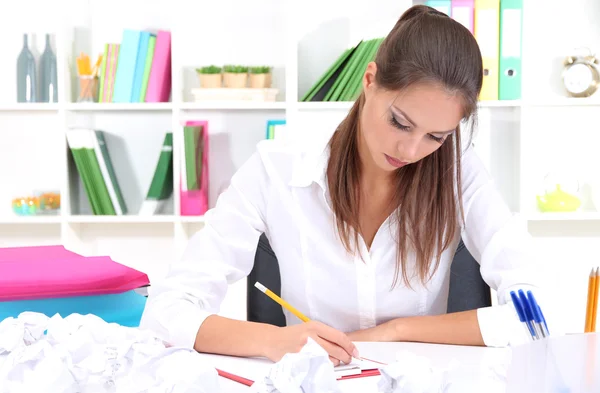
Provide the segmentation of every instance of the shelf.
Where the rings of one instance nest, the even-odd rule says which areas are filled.
[[[121,111],[171,111],[174,105],[170,102],[162,102],[160,103],[71,103],[67,104],[67,110],[72,111],[92,111],[90,112]]]
[[[529,100],[525,101],[525,106],[538,107],[552,107],[561,106],[566,107],[589,106],[600,106],[600,99],[596,97],[584,98],[562,97],[557,97],[557,98],[534,100]]]
[[[479,107],[482,108],[502,108],[519,107],[523,106],[523,102],[520,100],[496,100],[492,101],[480,101],[479,103]]]
[[[204,220],[204,216],[182,216],[178,217],[180,222],[185,223],[204,223],[205,219]]]
[[[11,104],[0,104],[0,112],[45,112],[58,111],[59,107],[59,103],[13,103]]]
[[[298,110],[342,110],[346,111],[350,109],[355,102],[338,101],[330,102],[324,101],[319,102],[300,102],[296,103]],[[509,100],[505,101],[483,101],[479,102],[479,107],[482,108],[511,107],[519,107],[523,105],[522,101],[518,100]]]
[[[15,216],[3,218],[0,218],[0,225],[12,225],[35,224],[60,224],[62,220],[60,215],[53,215],[51,216]]]
[[[560,212],[552,213],[532,213],[527,215],[527,220],[530,221],[579,221],[600,220],[600,212],[588,211],[584,212],[572,212],[564,213]]]
[[[355,102],[337,101],[330,102],[326,101],[316,101],[314,102],[299,102],[295,104],[299,110],[342,110],[346,111],[350,109]]]
[[[207,101],[205,102],[186,102],[179,105],[179,108],[183,110],[281,110],[286,108],[286,103],[277,101],[275,102],[247,101]]]
[[[158,215],[150,216],[128,215],[121,216],[109,215],[75,215],[67,218],[66,221],[70,223],[87,223],[91,224],[112,223],[110,224],[127,223],[141,224],[152,223],[174,223],[177,219],[177,217],[172,215]]]

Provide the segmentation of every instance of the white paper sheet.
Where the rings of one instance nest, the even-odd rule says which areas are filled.
[[[378,384],[378,392],[385,393],[476,393],[482,392],[493,393],[506,392],[506,375],[507,365],[500,362],[483,364],[475,366],[462,364],[456,360],[451,362],[448,367],[441,368],[433,366],[431,360],[408,351],[402,351],[397,354],[396,361],[380,369],[381,373],[381,378]]]
[[[63,319],[57,315],[51,318],[36,313],[23,313],[17,319],[9,318],[0,323],[0,393],[29,392],[41,393],[45,392],[86,393],[90,392],[139,393],[169,392],[174,393],[213,393],[219,391],[218,377],[215,369],[204,361],[195,351],[181,348],[167,348],[162,341],[146,331],[107,323],[95,316],[73,314]]]

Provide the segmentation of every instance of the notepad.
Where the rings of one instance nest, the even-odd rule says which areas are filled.
[[[249,358],[200,353],[200,356],[204,357],[207,362],[216,368],[220,376],[227,378],[246,385],[251,386],[253,382],[267,375],[270,367],[275,363],[265,358]],[[383,366],[377,363],[364,360],[355,360],[351,364],[334,367],[334,371],[337,379],[344,379],[355,378],[379,375],[379,367]]]

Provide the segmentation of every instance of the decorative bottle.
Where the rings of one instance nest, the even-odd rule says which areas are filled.
[[[36,102],[36,88],[37,84],[35,59],[28,47],[28,34],[23,34],[23,47],[18,57],[17,64],[17,102]]]
[[[45,48],[40,58],[40,102],[57,102],[58,98],[57,89],[57,66],[56,55],[53,53],[50,41],[50,35],[46,33],[45,42]]]

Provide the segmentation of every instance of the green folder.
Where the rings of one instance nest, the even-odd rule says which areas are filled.
[[[151,35],[149,39],[148,46],[147,54],[145,59],[144,74],[143,72],[141,91],[140,95],[139,102],[145,102],[145,98],[149,79],[154,53],[156,41],[156,35]]]
[[[107,63],[109,44],[105,44],[104,49],[104,51],[101,63],[99,78],[98,102],[102,102],[100,98],[104,96],[103,91],[104,93],[105,83],[105,75]]]
[[[85,192],[93,214],[100,214],[100,207],[96,199],[94,190],[93,190],[90,176],[88,172],[84,157],[85,153],[83,148],[71,148],[72,157],[75,163],[76,168],[80,178],[83,184]]]
[[[523,0],[502,0],[500,4],[500,39],[498,100],[515,100],[521,98],[522,42],[522,26]]]
[[[147,194],[146,199],[162,200],[168,198],[172,192],[173,188],[173,152],[172,148],[173,144],[173,136],[172,132],[167,132],[165,136],[157,165]]]
[[[336,101],[339,96],[341,92],[348,82],[349,77],[355,68],[357,63],[362,55],[365,48],[366,43],[363,41],[361,41],[338,77],[331,88],[325,96],[324,101]]]
[[[320,78],[302,98],[301,101],[321,101],[324,99],[318,96],[324,96],[334,82],[353,54],[356,50],[357,46],[345,50]]]
[[[201,138],[203,126],[193,126],[189,125],[184,127],[184,148],[187,191],[199,190],[199,169],[201,169],[202,153],[197,151],[202,147],[199,143]]]
[[[349,83],[347,87],[342,94],[339,100],[342,101],[354,101],[358,96],[362,89],[362,82],[364,73],[369,62],[373,61],[380,45],[384,38],[380,38],[378,39],[374,39],[369,41],[368,46],[368,51],[365,56],[359,64],[357,70],[354,75],[352,79]]]
[[[92,147],[84,149],[86,157],[88,170],[91,176],[91,182],[100,206],[101,215],[117,215],[110,197],[107,186],[103,177],[95,150]],[[90,141],[93,136],[89,134]]]
[[[90,135],[92,142],[92,148],[95,154],[96,161],[104,184],[108,192],[111,210],[115,212],[110,214],[127,215],[127,209],[110,156],[106,143],[104,132],[97,130],[90,130]]]

